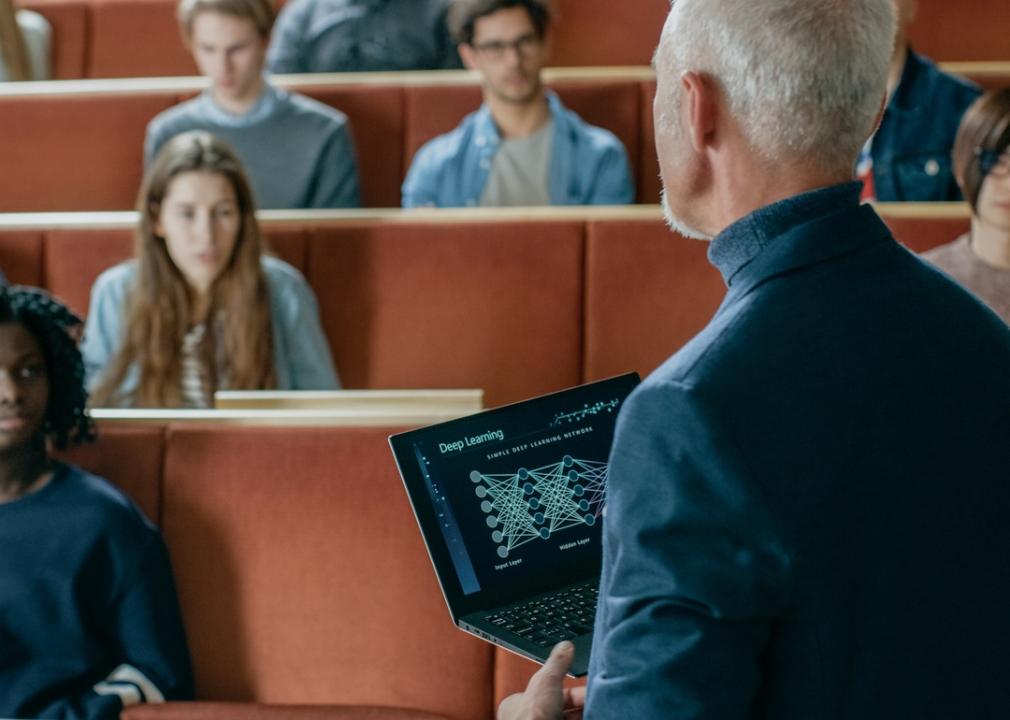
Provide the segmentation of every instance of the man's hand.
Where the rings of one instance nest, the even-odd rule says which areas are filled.
[[[531,677],[525,692],[512,695],[502,702],[498,710],[498,720],[579,720],[582,716],[586,690],[585,686],[569,689],[563,687],[564,677],[573,660],[574,654],[574,644],[564,641],[555,646],[545,664]]]

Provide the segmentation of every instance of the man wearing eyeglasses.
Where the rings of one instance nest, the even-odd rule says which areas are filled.
[[[429,142],[418,151],[403,186],[403,207],[434,206],[438,207],[624,204],[633,202],[634,189],[625,148],[611,132],[590,125],[564,107],[556,95],[544,89],[540,74],[548,56],[547,32],[551,14],[545,0],[454,0],[449,12],[449,26],[458,41],[460,55],[467,68],[481,72],[485,103],[451,132]]]

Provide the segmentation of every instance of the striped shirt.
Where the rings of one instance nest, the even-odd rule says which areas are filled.
[[[210,404],[207,391],[206,370],[201,358],[200,346],[205,334],[205,324],[201,323],[192,327],[184,336],[181,351],[181,391],[183,406],[189,408],[209,408]]]

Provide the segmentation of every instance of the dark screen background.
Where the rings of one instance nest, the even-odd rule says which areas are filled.
[[[489,591],[497,598],[515,597],[553,587],[569,578],[573,581],[598,571],[601,560],[601,525],[607,462],[618,410],[638,380],[632,375],[576,388],[414,433],[412,438],[417,457],[429,477],[434,495],[448,506],[449,513],[436,510],[445,542],[458,547],[452,556],[464,592]],[[461,538],[466,552],[461,552],[453,538]],[[487,439],[500,430],[503,439]],[[469,446],[467,438],[477,439]]]

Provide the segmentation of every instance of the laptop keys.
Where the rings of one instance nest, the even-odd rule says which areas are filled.
[[[541,647],[550,647],[563,640],[571,639],[591,632],[598,592],[595,584],[587,584],[561,591],[552,596],[537,599],[507,609],[487,618],[489,622],[499,628],[507,630]]]

